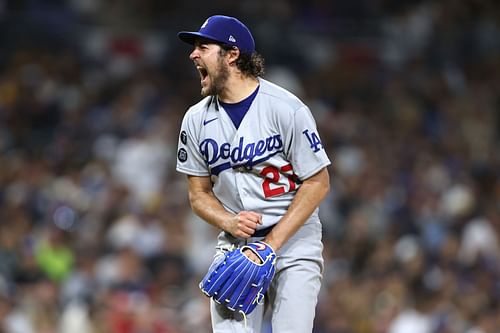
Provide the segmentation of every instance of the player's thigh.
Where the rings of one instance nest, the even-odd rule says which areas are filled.
[[[277,272],[269,294],[271,307],[273,332],[286,333],[305,333],[312,332],[313,324],[317,302],[322,280],[323,264],[321,234],[321,224],[307,224],[302,227],[286,244],[280,251],[277,263]]]
[[[286,333],[305,333],[312,332],[313,325],[318,296],[321,285],[321,270],[320,266],[317,262],[309,261],[304,261],[281,271],[277,276],[269,296],[271,304],[273,332]]]

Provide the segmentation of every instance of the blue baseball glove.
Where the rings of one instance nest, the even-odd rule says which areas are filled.
[[[204,294],[211,298],[218,303],[225,305],[228,309],[248,314],[252,312],[258,304],[262,302],[265,294],[274,276],[275,272],[276,253],[268,244],[260,241],[248,244],[234,250],[228,252],[212,264],[208,272],[200,283],[200,288]],[[247,249],[253,251],[260,259],[262,263],[256,263],[251,260],[243,253]]]

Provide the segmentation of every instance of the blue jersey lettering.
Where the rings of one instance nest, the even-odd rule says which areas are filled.
[[[251,167],[257,163],[260,163],[275,155],[283,150],[283,142],[280,134],[272,136],[253,142],[245,143],[245,138],[241,137],[235,147],[231,147],[230,143],[223,143],[219,146],[216,140],[209,138],[203,140],[199,146],[199,149],[206,162],[212,169],[212,173],[216,172],[216,174],[235,165],[242,166],[247,166]],[[224,161],[219,166],[214,166],[220,161]],[[254,160],[257,156],[262,158]]]

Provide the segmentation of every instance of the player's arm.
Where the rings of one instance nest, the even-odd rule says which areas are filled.
[[[276,252],[279,249],[292,237],[311,215],[325,197],[329,191],[330,186],[329,181],[329,174],[326,167],[317,173],[304,181],[299,188],[287,212],[283,217],[265,238],[264,242],[268,243]]]
[[[212,183],[209,176],[194,176],[188,175],[188,181],[189,201],[194,212],[201,218],[214,226],[227,232],[238,238],[249,238],[255,232],[257,225],[262,223],[262,216],[256,212],[250,211],[242,211],[237,214],[234,214],[226,210],[219,200],[215,196],[212,190]]]

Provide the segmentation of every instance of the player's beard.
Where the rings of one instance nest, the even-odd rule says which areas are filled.
[[[202,87],[201,92],[202,97],[210,96],[214,96],[218,95],[223,92],[224,89],[229,76],[229,70],[228,66],[224,62],[223,57],[219,57],[218,60],[217,67],[212,75],[212,73],[207,74],[210,76],[210,83],[207,87]]]

